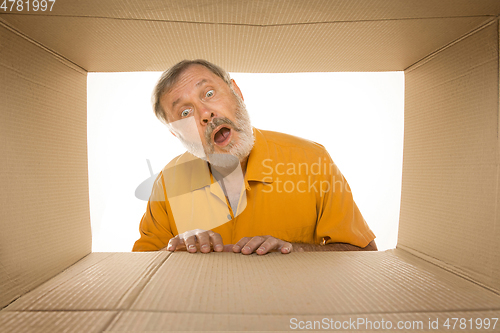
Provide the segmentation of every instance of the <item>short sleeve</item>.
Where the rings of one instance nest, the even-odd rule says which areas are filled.
[[[167,208],[167,203],[165,199],[165,194],[163,177],[163,173],[161,171],[154,183],[151,195],[148,201],[146,211],[141,220],[139,228],[140,237],[135,243],[132,251],[156,251],[165,247],[173,236],[171,225]]]
[[[328,190],[320,194],[319,201],[320,201],[316,231],[315,240],[318,244],[322,243],[326,244],[333,243],[348,243],[360,247],[366,247],[375,237],[374,233],[369,228],[359,209],[354,201],[352,193],[348,183],[325,149],[325,154],[324,158],[330,162],[330,167],[327,172],[323,175],[325,181],[330,185]]]

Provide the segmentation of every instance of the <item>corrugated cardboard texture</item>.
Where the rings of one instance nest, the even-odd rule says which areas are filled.
[[[232,332],[236,331],[257,332],[302,331],[323,332],[328,331],[357,332],[466,332],[481,331],[475,326],[478,319],[478,327],[488,318],[491,329],[482,331],[498,332],[498,322],[495,330],[492,330],[494,320],[490,318],[499,318],[500,311],[448,312],[361,314],[352,314],[340,315],[331,313],[324,315],[293,315],[221,314],[187,313],[127,312],[119,313],[114,322],[105,332],[183,332],[187,331],[204,332]],[[460,322],[456,322],[450,318],[472,318],[473,330],[467,329],[460,329]],[[439,330],[429,328],[430,322],[434,322],[438,320]],[[447,329],[443,324],[448,320],[452,328],[455,324],[455,330]],[[387,321],[391,321],[391,330],[387,329]],[[306,329],[307,321],[312,322],[310,328]],[[298,321],[302,321],[301,325],[303,329],[299,330]],[[398,330],[397,324],[402,325]],[[471,324],[467,322],[464,327]],[[381,321],[385,322],[382,327]]]
[[[155,273],[158,268],[166,259],[170,253],[165,252],[135,253],[115,253],[111,254],[91,253],[77,264],[67,271],[50,280],[35,290],[29,293],[10,305],[6,309],[10,311],[73,310],[105,310],[128,309],[139,293]]]
[[[442,320],[456,316],[463,318],[491,318],[500,315],[500,296],[476,284],[427,262],[402,250],[392,250],[378,253],[360,252],[327,252],[257,255],[248,256],[230,253],[193,254],[182,252],[170,254],[166,252],[101,254],[94,252],[63,273],[22,297],[0,312],[0,331],[9,333],[16,322],[29,329],[40,321],[48,333],[58,321],[70,328],[84,324],[89,311],[96,311],[91,324],[107,331],[120,331],[230,330],[290,330],[290,318],[306,321],[327,318],[342,320],[365,318],[372,321],[393,320],[395,325],[398,320],[423,321],[427,326],[429,318]]]
[[[498,218],[498,123],[499,97],[498,78],[499,74],[498,59],[498,21],[490,25],[405,71],[406,88],[405,99],[405,128],[402,195],[398,247],[417,251],[424,256],[446,263],[450,269],[457,271],[500,291],[500,258],[497,247],[500,226]]]
[[[0,154],[0,308],[74,263],[91,251],[91,238],[89,213],[86,132],[86,73],[79,72],[60,61],[51,54],[0,25],[0,135],[1,139]]]
[[[116,312],[104,311],[82,311],[78,312],[70,311],[17,312],[8,312],[4,311],[0,313],[0,327],[3,333],[60,333],[68,333],[72,332],[77,333],[84,333],[102,332],[108,325],[111,320],[116,316]]]
[[[167,21],[256,25],[309,24],[331,22],[345,22],[365,20],[382,20],[482,16],[494,16],[500,14],[500,7],[497,0],[484,0],[480,1],[462,0],[440,0],[438,4],[432,0],[421,0],[417,2],[410,0],[339,0],[335,1],[323,0],[312,0],[305,2],[301,0],[248,1],[244,0],[139,0],[108,0],[104,2],[97,0],[88,0],[84,2],[77,0],[66,0],[61,3],[57,2],[50,11],[29,11],[30,16],[39,15],[97,17],[107,17],[117,19]],[[28,14],[26,8],[23,13]]]
[[[90,72],[164,70],[182,59],[206,58],[233,72],[295,72],[403,70],[427,55],[500,14],[500,2],[493,0],[449,0],[437,2],[433,0],[416,1],[406,0],[352,0],[332,1],[326,0],[304,1],[245,1],[220,0],[208,1],[185,0],[165,1],[108,1],[93,0],[56,2],[51,12],[32,12],[0,14],[1,19]]]
[[[413,256],[400,251],[387,251],[378,253],[338,252],[298,253],[288,256],[275,254],[267,256],[244,256],[228,253],[194,256],[187,253],[174,253],[151,280],[132,306],[132,310],[193,313],[248,314],[275,315],[291,314],[303,315],[365,313],[453,311],[464,309],[500,309],[500,297],[484,289]]]

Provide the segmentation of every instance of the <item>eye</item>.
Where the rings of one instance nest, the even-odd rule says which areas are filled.
[[[188,116],[190,112],[190,109],[186,109],[181,112],[181,116],[184,117]]]
[[[213,96],[214,95],[214,91],[213,89],[206,92],[206,97],[209,98]]]

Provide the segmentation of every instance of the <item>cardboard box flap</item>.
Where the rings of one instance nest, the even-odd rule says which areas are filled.
[[[170,332],[236,332],[240,331],[251,332],[262,332],[299,331],[301,327],[303,331],[318,332],[322,331],[361,332],[372,332],[377,331],[386,332],[393,331],[416,332],[437,332],[448,331],[457,332],[486,330],[484,323],[488,323],[489,331],[498,331],[499,322],[496,322],[496,329],[492,330],[495,320],[491,318],[499,318],[500,311],[450,312],[398,313],[363,314],[348,314],[340,315],[331,313],[326,315],[272,315],[252,314],[176,313],[132,311],[120,312],[105,332],[151,332],[155,331]],[[450,318],[467,318],[466,322],[455,321]],[[460,329],[460,323],[465,329]],[[449,326],[445,326],[447,322]]]
[[[114,253],[103,258],[103,253],[91,253],[83,260],[70,269],[9,305],[5,310],[9,311],[66,310],[103,310],[128,309],[132,301],[136,298],[138,293],[168,256],[169,252],[152,252],[148,253]]]
[[[162,71],[183,59],[205,58],[233,72],[317,72],[340,71],[380,71],[403,70],[424,57],[495,17],[500,11],[500,3],[496,1],[485,1],[479,6],[476,1],[443,2],[427,1],[415,3],[408,1],[387,0],[368,2],[364,1],[264,2],[247,2],[217,1],[201,6],[196,1],[152,2],[122,3],[97,1],[89,3],[56,3],[51,13],[39,15],[0,14],[0,18],[23,33],[90,72]]]
[[[0,227],[0,308],[52,277],[79,260],[91,251],[91,237],[88,194],[86,103],[86,75],[37,45],[0,25],[0,88],[1,92],[0,113],[0,189]]]
[[[29,293],[32,299],[37,299],[42,297],[46,294],[52,291],[55,287],[60,285],[64,283],[74,277],[80,274],[84,271],[112,255],[112,253],[93,253],[86,256],[77,262],[61,272],[49,280],[42,284],[37,287]],[[16,300],[21,303],[24,301]]]
[[[276,253],[264,256],[246,256],[229,253],[213,253],[205,255],[194,255],[187,253],[174,253],[149,282],[134,303],[131,310],[191,313],[276,315],[315,315],[405,312],[446,312],[464,310],[500,309],[500,296],[399,249],[377,253],[337,252],[294,253],[284,256]]]
[[[104,2],[97,0],[88,0],[84,2],[77,0],[66,0],[62,2],[57,2],[47,10],[30,11],[29,16],[50,16],[111,18],[115,19],[216,24],[251,25],[266,26],[292,24],[310,24],[340,22],[388,20],[442,18],[449,17],[495,16],[500,14],[500,5],[497,0],[440,0],[438,4],[433,0],[421,0],[417,2],[410,0],[311,0],[306,2],[299,0],[250,1],[240,0],[213,0],[209,1],[191,0],[150,0],[146,1],[136,0],[123,1],[117,0],[108,0]],[[23,14],[27,14],[26,7]],[[14,14],[16,9],[9,13]]]
[[[498,193],[499,144],[498,139],[499,106],[498,25],[497,20],[491,24],[405,71],[405,126],[402,192],[398,247],[415,251],[430,260],[434,260],[500,292],[500,257],[495,248],[499,238]]]
[[[0,311],[0,328],[3,333],[38,333],[42,332],[59,333],[71,333],[69,332],[79,333],[83,332],[88,333],[101,332],[106,328],[117,313],[109,311],[82,311],[78,312],[72,311],[52,311],[34,312]]]
[[[422,321],[427,329],[430,321],[439,320],[442,325],[446,318],[497,318],[500,313],[500,296],[476,284],[401,250],[391,250],[383,252],[318,252],[282,254],[272,253],[264,256],[227,253],[193,254],[182,252],[170,254],[166,252],[101,254],[92,254],[38,289],[23,296],[0,313],[0,330],[4,332],[19,323],[20,327],[30,329],[39,323],[49,331],[62,323],[70,329],[79,328],[84,325],[89,309],[100,310],[97,316],[87,323],[91,329],[99,328],[108,331],[121,331],[230,330],[293,330],[293,318],[302,321],[319,321],[323,324],[323,318],[336,321],[392,321],[395,326],[398,321]]]

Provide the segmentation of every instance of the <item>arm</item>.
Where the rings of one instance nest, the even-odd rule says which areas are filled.
[[[173,234],[170,223],[169,214],[165,200],[164,190],[163,187],[162,172],[160,172],[153,186],[152,192],[147,204],[147,209],[141,220],[139,228],[140,238],[135,243],[132,251],[156,251],[164,247],[173,236]]]
[[[324,159],[330,162],[330,167],[327,173],[321,175],[322,181],[330,183],[329,189],[317,198],[320,209],[318,212],[318,221],[316,225],[316,230],[314,243],[323,245],[321,246],[304,247],[304,251],[350,251],[377,250],[376,246],[374,242],[375,236],[368,226],[359,209],[355,202],[350,188],[346,180],[340,171],[330,158],[329,154],[325,151]]]
[[[377,251],[377,247],[373,239],[367,246],[363,248],[353,245],[345,243],[335,243],[323,245],[297,243],[293,243],[293,252],[302,252],[325,251]]]

